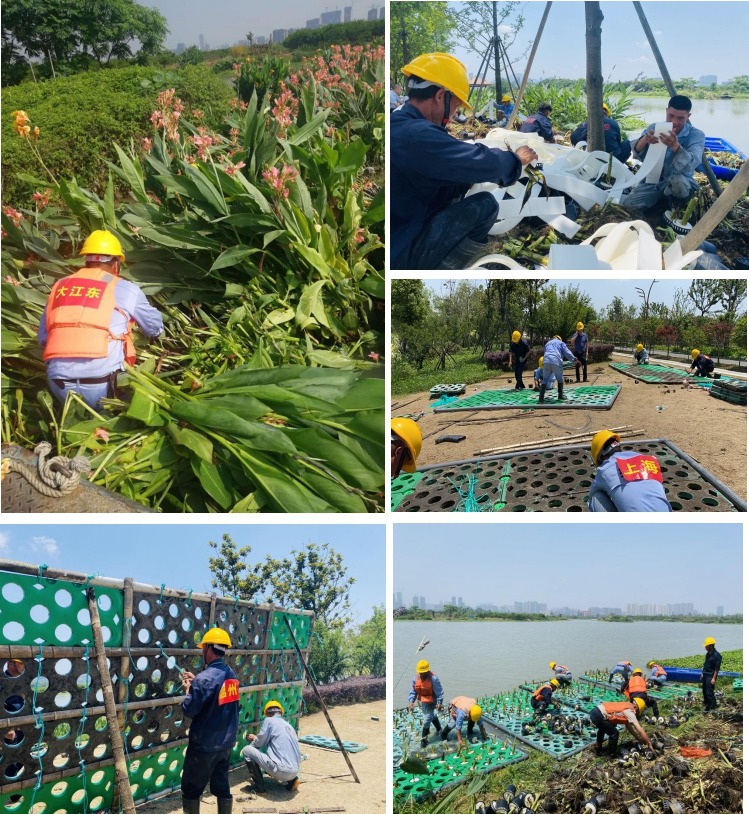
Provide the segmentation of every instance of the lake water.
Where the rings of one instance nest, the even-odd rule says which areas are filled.
[[[743,648],[743,625],[727,625],[655,622],[612,623],[580,620],[552,622],[398,622],[394,621],[394,680],[399,682],[395,691],[394,708],[405,706],[418,659],[413,655],[425,635],[431,642],[418,657],[427,659],[442,683],[447,700],[458,695],[473,697],[510,690],[527,680],[551,677],[549,662],[553,660],[569,667],[576,676],[589,669],[612,667],[617,661],[627,660],[644,669],[648,661],[655,658],[692,656],[704,651],[702,643],[707,636],[714,636],[721,651]]]
[[[691,122],[709,137],[722,137],[749,156],[749,99],[732,99],[730,100],[693,100]],[[650,98],[636,97],[628,115],[636,115],[649,123],[665,120],[666,98]]]

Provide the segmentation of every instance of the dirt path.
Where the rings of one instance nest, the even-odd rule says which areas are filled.
[[[367,745],[367,750],[349,755],[361,784],[353,783],[342,754],[300,743],[302,754],[309,756],[302,763],[300,774],[301,784],[297,792],[289,792],[271,780],[265,780],[269,792],[261,798],[247,792],[248,774],[244,766],[230,773],[230,777],[234,799],[233,814],[264,809],[287,810],[333,806],[343,807],[349,813],[386,811],[386,701],[380,701],[330,708],[330,714],[341,738]],[[138,811],[144,814],[178,814],[182,811],[180,794],[177,794],[139,806]],[[300,718],[300,735],[312,734],[333,737],[322,712]],[[202,808],[209,814],[216,811],[216,800],[207,792],[202,799]],[[379,717],[380,721],[371,721],[372,716]],[[340,778],[331,775],[346,775]]]
[[[633,429],[643,429],[645,434],[634,438],[664,438],[670,440],[743,498],[747,497],[747,409],[712,397],[696,385],[684,390],[680,385],[640,384],[603,363],[588,366],[589,385],[621,384],[622,388],[611,410],[576,410],[548,409],[525,414],[513,409],[456,413],[452,416],[430,410],[429,391],[392,398],[392,415],[425,412],[419,423],[425,438],[418,466],[473,458],[477,450],[535,440],[542,446],[549,438],[631,424]],[[504,374],[475,385],[466,386],[466,397],[480,391],[506,388],[515,383],[512,374]],[[466,440],[459,443],[434,444],[439,434],[466,435]],[[532,373],[525,372],[524,382],[532,382]],[[394,406],[411,402],[401,411]]]

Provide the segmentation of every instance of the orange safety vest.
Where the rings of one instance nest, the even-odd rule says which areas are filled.
[[[542,700],[543,696],[541,694],[543,690],[547,689],[551,689],[553,694],[554,687],[550,684],[545,684],[537,689],[532,695],[533,700]]]
[[[414,689],[417,695],[419,702],[429,704],[434,702],[434,695],[433,684],[431,678],[433,674],[430,670],[427,679],[422,679],[421,675],[418,673],[414,685]]]
[[[640,692],[647,692],[647,687],[645,679],[639,675],[634,675],[630,677],[626,690],[624,693],[627,698],[631,698],[632,694]]]
[[[55,283],[48,298],[46,314],[46,325],[48,336],[43,355],[44,362],[56,358],[75,358],[94,359],[107,358],[109,340],[123,341],[125,361],[128,365],[135,365],[136,359],[132,330],[135,321],[116,305],[115,288],[120,278],[103,269],[95,267],[86,267]],[[111,332],[111,321],[115,310],[129,319],[126,334],[116,335]]]
[[[655,677],[666,676],[667,676],[667,673],[660,665],[654,664],[653,667],[656,671]]]
[[[630,722],[621,713],[627,710],[633,710],[637,715],[637,708],[635,704],[628,702],[604,702],[602,705],[606,711],[609,721],[616,724],[625,724]]]
[[[558,664],[554,666],[554,671],[557,672],[572,672],[565,666],[563,666]]]

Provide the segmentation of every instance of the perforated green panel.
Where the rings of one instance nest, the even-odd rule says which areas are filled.
[[[284,614],[288,618],[300,649],[304,649],[308,646],[311,626],[309,616],[298,614],[285,614],[281,612],[274,612],[271,627],[268,650],[293,649],[293,643],[284,619]]]
[[[102,769],[96,769],[86,772],[86,791],[84,791],[83,779],[79,774],[54,783],[43,784],[34,797],[34,789],[30,788],[15,792],[0,794],[0,812],[6,814],[81,814],[108,810],[112,805],[114,785],[114,766],[109,766]],[[33,810],[31,806],[32,797],[34,801]]]
[[[64,581],[0,572],[0,644],[32,644],[82,646],[93,643],[87,599],[82,585]],[[115,646],[120,645],[123,608],[123,599],[120,591],[96,586],[96,593],[105,644]]]
[[[131,755],[131,759],[129,763],[129,779],[135,802],[146,800],[153,795],[166,790],[179,788],[186,746],[177,746],[141,757]]]
[[[436,413],[473,409],[500,409],[538,407],[539,393],[527,389],[520,391],[509,389],[483,391],[459,400],[451,404],[435,409]],[[557,407],[596,409],[610,409],[620,389],[619,385],[604,386],[568,387],[564,389],[565,401],[559,402],[557,388],[551,388],[547,393],[542,408]]]
[[[286,687],[268,689],[251,694],[256,697],[257,709],[257,720],[261,719],[263,715],[263,709],[266,703],[271,700],[278,701],[283,707],[287,719],[297,714],[302,698],[302,688],[298,686]]]
[[[403,472],[395,479],[391,483],[391,511],[395,511],[405,497],[411,494],[425,475],[424,472],[407,473]]]

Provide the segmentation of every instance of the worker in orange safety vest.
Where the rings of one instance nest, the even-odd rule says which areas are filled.
[[[84,267],[54,284],[43,312],[38,331],[38,340],[45,350],[43,354],[50,390],[58,401],[64,403],[69,392],[78,393],[91,408],[99,410],[101,398],[115,397],[117,376],[128,365],[136,365],[136,356],[132,333],[133,324],[137,324],[148,337],[156,337],[164,330],[160,312],[149,304],[144,294],[137,285],[120,277],[120,264],[125,259],[120,242],[114,234],[100,229],[91,233],[79,253],[86,258]]]
[[[647,666],[652,670],[647,680],[648,686],[662,686],[666,684],[668,678],[667,673],[663,667],[653,661],[649,661]]]
[[[624,684],[621,688],[621,691],[630,702],[637,698],[641,698],[645,703],[647,708],[651,708],[656,716],[660,716],[656,699],[649,696],[647,689],[647,685],[641,669],[635,668],[630,678]]]
[[[608,735],[609,743],[609,755],[617,754],[619,733],[616,725],[621,724],[639,741],[646,744],[654,752],[653,744],[638,720],[645,708],[645,703],[640,697],[632,702],[604,702],[593,708],[589,715],[591,723],[597,728],[597,737],[595,747],[596,754],[602,754],[604,737]]]
[[[417,699],[420,705],[423,715],[423,720],[421,736],[421,744],[422,748],[427,746],[430,727],[433,723],[438,735],[442,734],[442,726],[436,712],[443,709],[444,692],[439,678],[431,671],[428,661],[421,659],[417,665],[417,674],[412,684],[408,699],[409,709],[413,709]]]
[[[539,687],[533,692],[530,702],[535,714],[542,716],[550,705],[558,709],[559,705],[552,697],[555,690],[559,688],[559,681],[552,678],[550,682]]]

